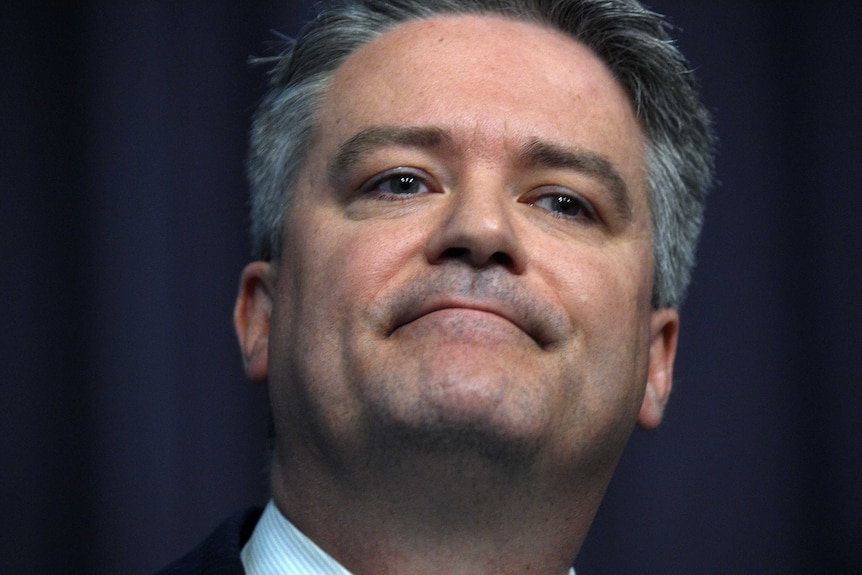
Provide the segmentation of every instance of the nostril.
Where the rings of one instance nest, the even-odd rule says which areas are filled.
[[[510,269],[514,268],[514,259],[508,254],[502,251],[493,252],[489,257],[485,254],[463,247],[449,247],[439,256],[439,262],[450,260],[460,260],[477,267],[484,267],[492,265],[498,265]]]
[[[512,257],[508,253],[498,251],[491,255],[489,262],[494,263],[510,269],[514,267],[514,261]]]
[[[466,248],[462,247],[448,247],[441,255],[441,259],[460,259],[469,256],[470,250]]]

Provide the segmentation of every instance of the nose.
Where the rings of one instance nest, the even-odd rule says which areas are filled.
[[[474,183],[451,192],[449,209],[445,213],[442,221],[431,237],[427,247],[427,257],[429,262],[436,264],[454,260],[460,260],[476,268],[483,268],[496,265],[501,266],[516,274],[523,273],[526,262],[526,254],[520,238],[513,224],[515,203],[501,185],[490,185],[486,182],[494,178],[474,178]],[[481,179],[486,183],[475,182]]]

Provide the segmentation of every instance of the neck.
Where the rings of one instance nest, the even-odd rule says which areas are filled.
[[[549,480],[534,467],[497,469],[493,462],[480,461],[466,453],[460,458],[436,458],[433,454],[404,461],[392,461],[386,470],[379,467],[334,471],[314,462],[289,461],[277,454],[272,468],[273,492],[278,507],[299,529],[356,575],[400,573],[542,574],[561,575],[567,573],[579,549],[601,499],[606,482],[571,477]]]

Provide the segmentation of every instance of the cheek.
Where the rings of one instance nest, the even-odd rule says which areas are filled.
[[[421,249],[422,242],[416,229],[397,221],[367,222],[356,222],[337,215],[324,213],[308,219],[295,239],[297,247],[295,253],[299,259],[294,286],[302,301],[303,313],[330,315],[359,314],[373,301],[380,292],[397,280],[397,275],[408,272],[410,259]]]
[[[607,335],[631,333],[634,326],[642,326],[643,320],[648,318],[651,287],[649,268],[644,262],[643,256],[611,253],[606,250],[584,250],[578,258],[573,258],[558,265],[555,275],[561,304],[567,309],[576,328],[597,330]]]
[[[606,402],[628,402],[632,393],[639,393],[646,376],[649,335],[651,283],[648,261],[642,249],[624,247],[616,252],[602,248],[594,250],[585,248],[577,252],[577,256],[559,263],[553,276],[553,291],[568,315],[572,331],[570,343],[574,361],[584,366],[581,392],[586,393],[600,404]]]
[[[575,385],[567,390],[571,412],[565,416],[571,421],[572,434],[590,436],[592,445],[623,445],[635,422],[642,399],[647,370],[650,290],[649,269],[632,257],[618,257],[605,251],[600,254],[584,250],[578,258],[567,261],[566,272],[554,274],[555,290],[571,321],[572,335],[567,355],[570,371],[578,375]],[[570,441],[581,441],[582,437],[572,437]]]

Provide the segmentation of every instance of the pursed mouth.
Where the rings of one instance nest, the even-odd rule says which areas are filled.
[[[515,327],[535,342],[542,349],[547,348],[548,342],[545,335],[547,330],[542,330],[539,321],[531,321],[525,316],[514,313],[500,306],[481,302],[440,301],[410,311],[396,322],[395,327],[391,330],[390,335],[396,333],[401,329],[423,319],[438,313],[452,311],[476,312],[476,314],[488,314]]]

